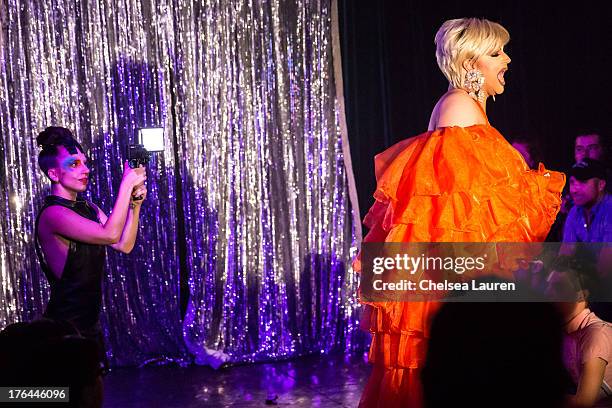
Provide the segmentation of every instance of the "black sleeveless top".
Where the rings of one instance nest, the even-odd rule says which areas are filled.
[[[96,245],[70,240],[66,261],[61,278],[57,278],[52,272],[44,258],[38,235],[38,228],[40,217],[44,209],[55,205],[59,205],[70,209],[81,216],[93,221],[99,222],[96,210],[86,200],[80,199],[73,201],[57,196],[51,195],[45,198],[44,204],[37,216],[35,227],[35,245],[40,264],[49,282],[51,289],[50,298],[44,316],[49,318],[67,320],[76,326],[80,330],[87,330],[98,323],[102,300],[101,286],[106,254],[106,249],[104,245]]]

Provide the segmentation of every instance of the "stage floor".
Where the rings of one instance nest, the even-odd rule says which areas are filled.
[[[275,363],[242,365],[225,368],[216,371],[208,367],[191,366],[184,368],[173,366],[115,369],[104,379],[105,393],[104,407],[110,408],[149,407],[244,407],[286,406],[299,407],[356,407],[371,368],[367,363],[367,356],[363,354],[353,355],[332,354],[325,356],[321,355],[304,357]],[[266,399],[272,399],[278,396],[274,404],[266,404]]]

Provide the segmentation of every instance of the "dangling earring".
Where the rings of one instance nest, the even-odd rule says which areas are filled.
[[[467,71],[464,83],[464,88],[472,98],[484,104],[485,97],[484,92],[482,88],[485,80],[484,76],[480,70],[476,69],[471,69]]]

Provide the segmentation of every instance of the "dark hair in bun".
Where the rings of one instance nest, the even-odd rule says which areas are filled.
[[[40,132],[36,139],[38,146],[42,146],[42,151],[39,153],[38,162],[41,169],[46,175],[49,169],[56,166],[56,157],[58,153],[58,146],[63,146],[71,154],[77,154],[77,149],[83,152],[83,149],[79,143],[75,140],[71,131],[62,127],[47,127],[44,131]]]

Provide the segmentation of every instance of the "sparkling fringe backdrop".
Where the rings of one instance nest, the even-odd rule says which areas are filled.
[[[93,162],[89,197],[109,212],[120,178],[125,149],[138,127],[162,125],[166,133],[166,151],[151,162],[148,181],[149,196],[143,207],[138,244],[129,256],[109,252],[104,290],[104,324],[110,357],[118,365],[139,364],[158,359],[184,362],[228,358],[234,362],[266,360],[317,351],[360,348],[364,338],[356,332],[356,278],[349,264],[357,243],[347,187],[333,70],[330,1],[52,0],[0,0],[0,126],[2,134],[0,180],[4,202],[0,209],[1,263],[0,327],[41,315],[49,291],[33,250],[33,228],[36,212],[48,190],[48,182],[38,168],[35,135],[49,124],[72,128]],[[188,295],[186,316],[181,315],[182,295]]]

